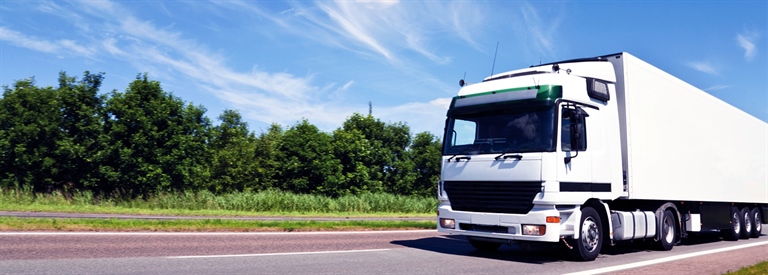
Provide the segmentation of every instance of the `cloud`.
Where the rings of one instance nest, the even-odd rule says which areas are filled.
[[[712,92],[727,89],[731,87],[733,85],[716,85],[703,89],[704,90],[710,92]]]
[[[80,45],[76,41],[65,39],[54,41],[49,41],[30,36],[25,35],[22,33],[0,26],[0,40],[6,41],[19,47],[41,52],[55,54],[69,54],[91,58],[95,51],[94,49]]]
[[[745,60],[750,61],[754,58],[757,52],[757,48],[755,44],[755,41],[758,37],[757,33],[753,32],[745,32],[747,33],[738,34],[736,38],[739,45],[744,51],[744,56]]]
[[[551,58],[555,57],[555,43],[558,29],[563,19],[561,16],[555,16],[555,12],[548,12],[546,21],[541,18],[539,10],[527,2],[523,2],[520,8],[519,13],[520,17],[517,21],[516,28],[518,35],[524,36],[526,41],[531,41],[534,47],[533,50],[540,56]]]
[[[0,40],[7,41],[17,46],[29,49],[46,53],[55,53],[58,51],[59,47],[53,43],[47,41],[41,40],[31,37],[25,35],[16,31],[0,26]]]
[[[708,62],[707,61],[703,62],[689,62],[687,65],[695,70],[708,74],[712,75],[716,75],[718,74],[717,70]]]
[[[439,39],[433,35],[441,35],[440,39],[450,36],[455,36],[470,45],[477,46],[469,30],[479,29],[483,25],[482,16],[462,16],[463,14],[476,15],[482,14],[478,5],[471,5],[461,2],[446,3],[437,1],[420,2],[408,1],[317,1],[309,5],[301,5],[306,2],[294,3],[293,8],[280,12],[282,17],[269,16],[270,20],[281,23],[285,30],[301,37],[318,41],[324,44],[355,52],[359,54],[380,57],[394,64],[401,64],[411,52],[436,64],[448,64],[453,58],[439,52],[438,47],[432,44]]]

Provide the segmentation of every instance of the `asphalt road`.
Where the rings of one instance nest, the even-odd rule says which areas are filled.
[[[247,233],[87,233],[0,232],[0,274],[275,274],[465,274],[559,274],[577,272],[595,273],[602,272],[622,274],[719,274],[768,259],[768,238],[765,230],[762,238],[734,242],[722,241],[715,235],[708,235],[688,240],[671,251],[650,251],[638,245],[626,244],[608,248],[595,262],[576,262],[565,260],[559,252],[548,249],[536,248],[526,250],[516,246],[504,246],[494,254],[475,251],[464,238],[443,235],[431,230],[413,231],[349,232]]]

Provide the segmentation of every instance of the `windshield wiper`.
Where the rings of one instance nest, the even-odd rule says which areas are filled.
[[[471,157],[465,155],[466,156],[457,157],[458,155],[462,155],[464,154],[456,154],[447,159],[447,162],[451,162],[451,160],[455,158],[457,162],[461,161],[462,160],[471,160]]]
[[[512,158],[517,159],[515,160],[520,160],[524,157],[523,156],[519,154],[509,155],[513,152],[505,152],[499,155],[494,158],[495,160],[499,160],[501,158],[505,159]]]

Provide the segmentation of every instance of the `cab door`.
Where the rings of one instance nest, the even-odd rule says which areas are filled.
[[[592,192],[602,187],[593,185],[593,155],[589,147],[589,137],[587,129],[590,125],[589,109],[580,107],[574,104],[566,103],[561,106],[558,133],[557,159],[559,168],[557,169],[560,192]]]

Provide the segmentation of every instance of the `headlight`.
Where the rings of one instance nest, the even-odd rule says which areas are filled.
[[[544,225],[522,225],[522,234],[525,235],[545,235],[546,231],[546,226]]]
[[[453,219],[440,218],[439,220],[440,222],[440,226],[443,228],[451,229],[455,229],[455,220]]]

